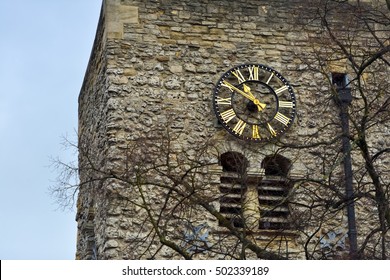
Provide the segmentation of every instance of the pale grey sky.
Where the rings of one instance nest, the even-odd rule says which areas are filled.
[[[0,0],[0,229],[0,259],[73,259],[75,254],[76,234],[75,211],[58,211],[54,200],[49,194],[49,188],[57,174],[50,168],[50,157],[60,157],[66,161],[75,159],[75,155],[61,148],[61,137],[67,135],[74,139],[77,126],[77,100],[92,47],[101,6],[101,0]]]

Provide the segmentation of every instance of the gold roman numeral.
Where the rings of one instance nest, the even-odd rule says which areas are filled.
[[[261,138],[260,137],[258,126],[259,125],[252,125],[252,138],[257,139]]]
[[[284,108],[293,108],[294,106],[293,102],[289,101],[279,101],[279,107]]]
[[[234,126],[233,131],[239,135],[241,135],[244,131],[246,124],[247,123],[242,120],[239,120],[237,124]]]
[[[289,86],[286,85],[282,86],[282,87],[275,90],[275,93],[278,95],[282,92],[288,89],[288,87]]]
[[[218,105],[231,105],[232,103],[231,104],[231,100],[230,96],[229,98],[226,98],[216,97],[216,100],[215,100]]]
[[[277,112],[274,118],[275,119],[277,120],[286,126],[288,126],[288,123],[292,120],[279,112]]]
[[[266,84],[270,84],[269,83],[273,77],[274,75],[274,73],[271,73],[271,74],[266,82]]]
[[[235,69],[237,70],[232,71],[232,73],[238,80],[238,81],[240,84],[246,81],[246,80],[243,76],[239,69]]]
[[[259,70],[258,66],[250,66],[248,67],[249,73],[249,80],[259,80]]]
[[[267,127],[269,132],[270,132],[271,135],[275,137],[277,134],[276,132],[269,123],[267,123]]]
[[[223,86],[228,88],[228,90],[229,88],[231,92],[234,92],[233,86],[229,83],[226,81],[224,81],[220,84]]]
[[[233,119],[233,118],[237,116],[236,115],[233,109],[232,108],[228,110],[221,113],[220,115],[222,119],[223,119],[225,123],[227,123]]]
[[[237,123],[233,129],[233,131],[239,135],[241,135],[243,132],[246,126],[246,122],[244,122],[244,121],[240,119]]]

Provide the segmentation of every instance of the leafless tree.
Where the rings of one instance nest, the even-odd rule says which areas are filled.
[[[390,216],[388,156],[390,151],[388,137],[389,133],[390,107],[389,77],[390,55],[389,35],[390,24],[389,11],[380,0],[376,6],[358,1],[357,2],[324,0],[318,2],[307,17],[303,17],[301,22],[302,32],[306,32],[311,46],[308,51],[311,55],[302,58],[303,67],[313,78],[323,80],[316,86],[312,87],[310,95],[317,100],[310,103],[317,109],[311,113],[313,135],[306,135],[298,145],[286,145],[306,152],[316,158],[324,178],[316,182],[315,178],[310,178],[316,187],[315,195],[305,207],[311,210],[317,207],[316,201],[323,206],[316,229],[320,231],[326,212],[330,217],[339,210],[343,211],[354,202],[359,211],[356,218],[358,233],[358,250],[352,258],[388,258]],[[352,156],[353,193],[349,198],[342,187],[345,182],[343,178],[345,169],[340,169],[340,163]],[[338,112],[343,112],[349,124],[349,131],[342,131]],[[349,151],[342,151],[340,143],[344,137],[350,145]],[[349,108],[343,106],[344,99],[350,93]],[[314,250],[310,254],[307,249],[307,257],[315,258]],[[316,234],[312,234],[308,241]],[[302,183],[307,185],[308,180]]]
[[[305,34],[309,44],[304,53],[296,53],[301,62],[296,72],[302,76],[301,85],[296,84],[301,108],[295,130],[306,131],[297,137],[285,137],[274,143],[277,148],[274,155],[287,153],[296,155],[291,161],[304,167],[307,172],[300,177],[288,178],[290,188],[285,198],[290,204],[289,226],[297,232],[307,259],[348,258],[389,259],[390,241],[390,185],[389,181],[390,85],[389,75],[390,57],[390,33],[389,2],[378,1],[377,7],[358,1],[314,0],[308,11],[304,9],[296,26],[298,32]],[[209,172],[214,167],[220,165],[221,152],[212,138],[195,141],[189,149],[180,144],[179,134],[168,126],[157,126],[152,135],[144,135],[144,138],[123,143],[102,161],[102,157],[96,156],[96,147],[89,145],[89,141],[81,137],[78,144],[74,146],[81,156],[79,164],[67,164],[59,160],[54,161],[59,173],[58,184],[51,190],[65,206],[73,204],[77,191],[95,195],[97,200],[108,196],[112,204],[128,205],[129,216],[137,216],[137,224],[128,240],[128,258],[136,248],[143,248],[136,258],[159,258],[168,247],[172,253],[188,259],[204,256],[222,256],[226,258],[241,259],[255,257],[265,259],[279,259],[290,258],[290,254],[284,250],[275,251],[275,246],[270,249],[273,239],[260,243],[256,241],[252,221],[262,214],[256,209],[247,209],[248,199],[247,191],[241,193],[241,199],[237,203],[241,208],[236,214],[238,219],[229,219],[218,209],[222,195],[216,187],[221,183],[220,173]],[[357,250],[353,255],[349,254],[348,233],[345,229],[346,219],[346,209],[353,203],[356,208]],[[339,114],[342,109],[341,94],[347,90],[351,93],[351,101],[346,114],[350,128],[348,133],[343,132]],[[352,159],[353,191],[352,196],[345,195],[345,171],[342,164],[349,155]],[[244,168],[228,181],[233,185],[240,185],[245,191],[253,180]],[[211,243],[207,238],[209,232],[205,220],[217,224],[222,229]],[[341,147],[342,139],[347,139],[350,145],[350,151],[343,151]],[[237,162],[237,166],[245,166],[245,162],[238,156],[230,159]],[[231,221],[240,221],[240,226]]]

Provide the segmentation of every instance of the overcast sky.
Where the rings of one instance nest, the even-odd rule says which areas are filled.
[[[50,157],[61,157],[66,161],[76,157],[69,151],[63,149],[61,145],[61,137],[67,135],[72,139],[76,138],[74,132],[77,128],[77,100],[91,51],[100,11],[101,0],[0,0],[0,259],[75,259],[76,235],[75,211],[60,211],[48,191],[57,174],[50,168]]]

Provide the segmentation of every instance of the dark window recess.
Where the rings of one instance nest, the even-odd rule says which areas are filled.
[[[224,206],[221,207],[221,212],[226,213],[237,215],[240,215],[241,211],[241,207],[239,206],[236,207],[232,206],[230,207]]]
[[[235,218],[230,218],[229,220],[232,225],[237,228],[244,228],[244,223],[242,218],[240,217],[233,217]]]
[[[349,80],[347,74],[343,73],[332,73],[332,82],[334,86],[336,89],[337,93],[334,97],[337,103],[341,102],[343,104],[349,104],[352,100],[352,94]]]
[[[241,198],[239,197],[232,197],[224,196],[220,198],[220,203],[225,204],[234,204],[232,205],[236,204],[236,205],[241,203]],[[221,209],[224,208],[222,205]]]
[[[242,192],[242,191],[241,187],[236,188],[222,185],[220,188],[220,192],[223,194],[232,195],[236,195],[241,196]]]
[[[246,158],[241,153],[235,152],[227,152],[223,154],[222,153],[220,160],[220,162],[223,168],[223,171],[228,172],[235,172],[239,174],[244,174],[248,166],[248,162]]]
[[[287,177],[288,173],[291,168],[291,161],[285,157],[277,154],[273,155],[272,155],[265,157],[261,164],[261,166],[265,171],[265,175],[274,176],[278,176]]]
[[[243,181],[243,179],[236,176],[235,177],[231,176],[233,177],[226,176],[222,176],[220,179],[222,184],[234,184],[241,185]]]
[[[338,89],[342,89],[347,87],[349,86],[349,82],[348,79],[347,74],[343,73],[332,73],[332,82],[334,86]]]

